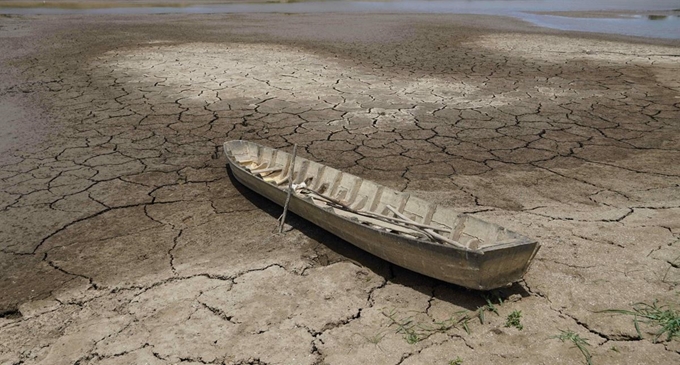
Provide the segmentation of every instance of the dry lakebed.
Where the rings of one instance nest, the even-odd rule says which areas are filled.
[[[680,340],[666,338],[657,322],[639,322],[639,334],[632,315],[603,310],[647,311],[678,310],[680,274],[680,41],[543,29],[513,18],[486,15],[436,14],[249,14],[120,14],[0,15],[0,364],[405,364],[680,364]],[[295,143],[301,156],[479,217],[537,240],[542,246],[523,281],[493,292],[476,292],[413,273],[366,253],[298,217],[291,216],[287,233],[275,234],[281,208],[243,187],[230,176],[221,145],[232,139],[244,139],[291,152]]]

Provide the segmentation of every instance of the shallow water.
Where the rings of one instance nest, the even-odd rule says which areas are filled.
[[[0,4],[0,14],[112,14],[209,13],[247,13],[251,12],[268,13],[312,13],[335,12],[362,13],[416,13],[501,15],[519,18],[539,26],[564,30],[607,33],[656,38],[680,39],[680,0],[661,0],[649,1],[627,0],[442,0],[430,1],[426,0],[360,1],[334,0],[336,1],[308,1],[284,3],[263,3],[192,5],[174,3],[162,6],[154,4],[94,3],[32,3],[15,7]],[[608,18],[563,16],[536,14],[538,12],[555,12],[557,11],[619,11],[623,13],[659,11],[664,13]]]
[[[651,38],[680,39],[680,16],[676,15],[636,15],[631,17],[611,18],[587,18],[569,17],[523,13],[517,17],[539,26],[564,30],[619,34],[646,37]]]

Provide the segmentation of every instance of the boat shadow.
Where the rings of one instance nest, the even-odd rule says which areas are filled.
[[[312,260],[319,266],[324,266],[343,261],[350,261],[368,269],[391,283],[402,285],[437,299],[465,309],[473,311],[487,305],[489,300],[496,305],[503,300],[528,297],[530,293],[518,282],[508,287],[486,291],[479,291],[470,289],[429,277],[398,266],[360,249],[348,242],[321,228],[291,212],[287,215],[286,223],[307,237],[313,242],[317,242],[327,250],[319,250],[310,245],[309,250],[315,253]],[[282,207],[246,187],[235,178],[229,166],[226,167],[229,179],[237,191],[252,204],[274,218],[279,218],[283,211]]]

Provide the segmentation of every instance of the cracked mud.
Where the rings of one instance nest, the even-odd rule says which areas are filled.
[[[595,363],[680,363],[680,345],[638,338],[630,318],[597,312],[643,302],[677,303],[680,272],[680,49],[677,44],[659,45],[537,31],[511,20],[463,16],[404,16],[282,15],[115,17],[0,17],[2,88],[3,125],[13,126],[4,137],[0,171],[0,364],[208,364],[446,364],[460,356],[465,364],[512,363],[583,363],[579,350],[550,337],[570,329],[589,341]],[[288,150],[298,143],[300,155],[357,175],[449,205],[537,239],[543,246],[523,283],[501,291],[499,295],[521,294],[486,316],[485,324],[470,320],[470,335],[460,327],[408,344],[385,317],[386,310],[428,325],[487,304],[481,294],[423,277],[371,256],[293,216],[291,232],[273,235],[280,209],[230,180],[220,146],[226,140],[241,138]],[[524,331],[504,327],[506,315],[521,309]]]

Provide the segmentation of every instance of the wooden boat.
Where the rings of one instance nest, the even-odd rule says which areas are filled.
[[[361,178],[300,157],[295,158],[289,153],[247,141],[235,140],[224,143],[224,148],[234,177],[244,185],[283,207],[290,184],[293,188],[289,204],[289,210],[360,248],[395,264],[431,277],[473,289],[488,290],[505,286],[521,279],[539,248],[539,244],[533,240],[499,226],[410,195],[406,192],[399,192]]]

